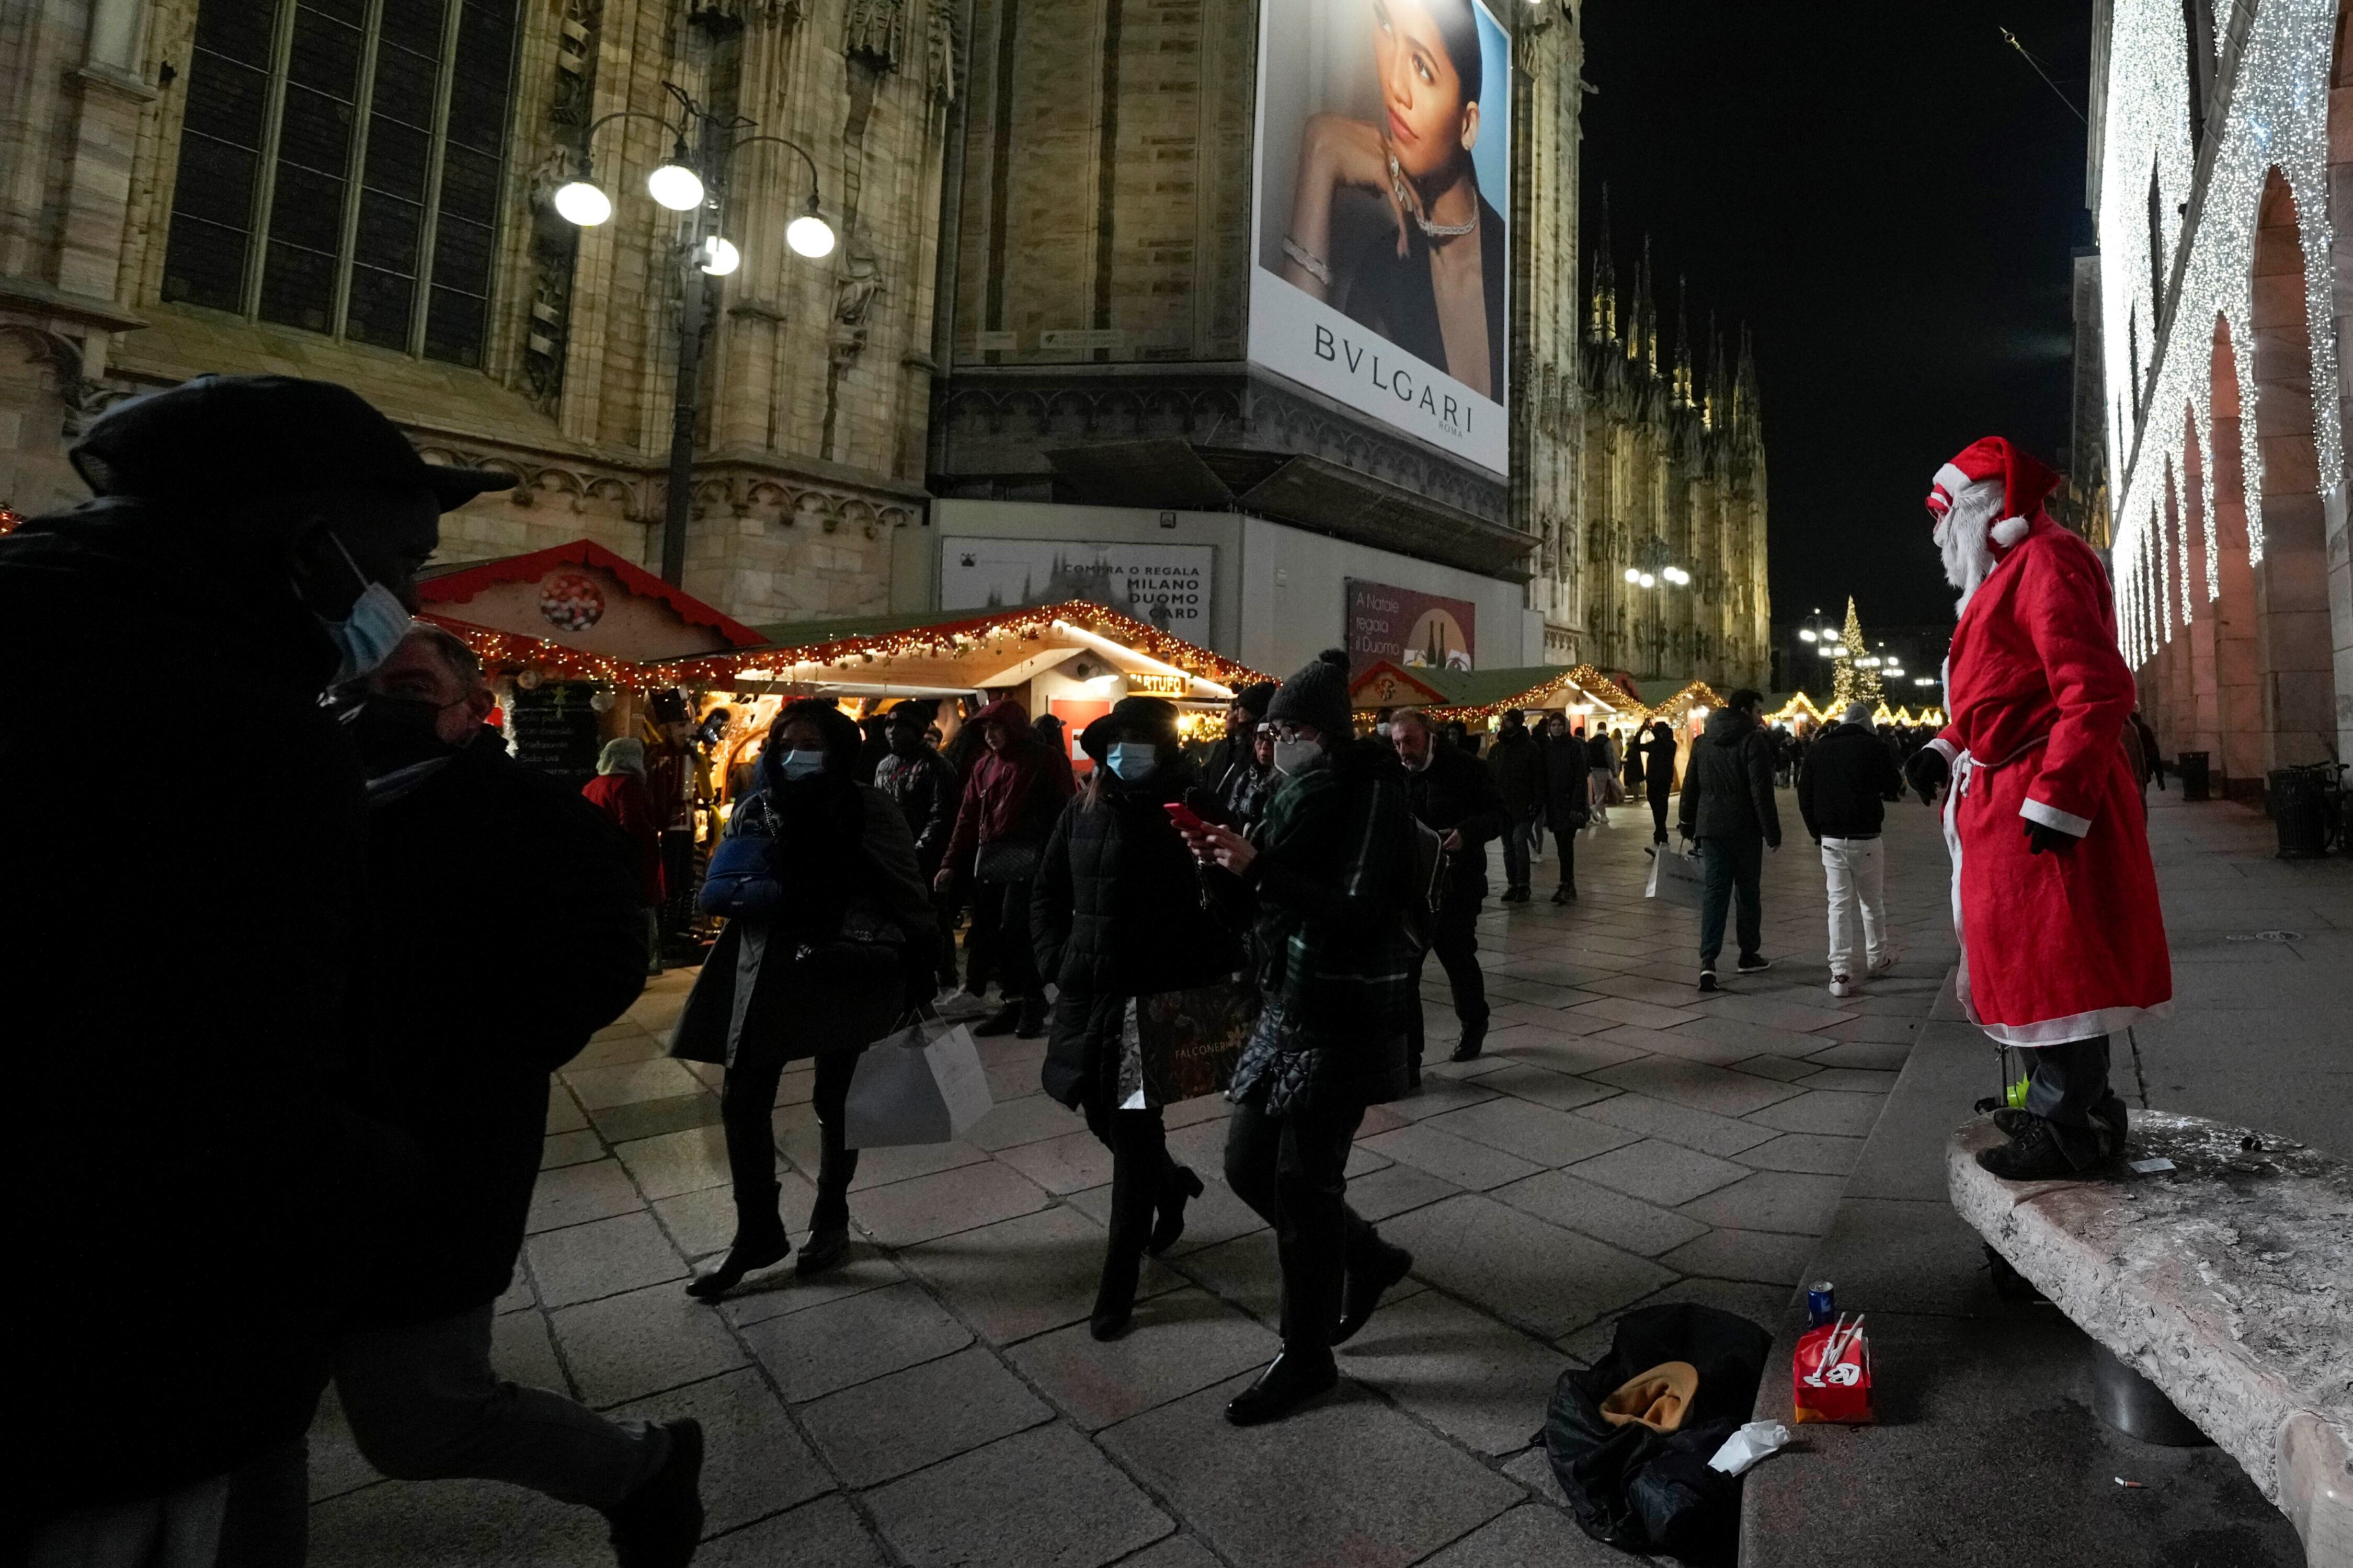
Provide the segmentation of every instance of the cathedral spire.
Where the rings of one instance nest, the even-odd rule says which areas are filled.
[[[1760,414],[1760,403],[1752,333],[1745,321],[1739,331],[1739,360],[1733,390],[1733,406],[1745,431],[1754,432]]]
[[[1635,288],[1635,300],[1631,308],[1632,328],[1629,343],[1630,356],[1654,376],[1659,373],[1658,323],[1654,298],[1651,238],[1646,233]]]
[[[1606,183],[1602,187],[1599,232],[1595,252],[1589,336],[1596,342],[1614,342],[1618,335],[1618,300],[1610,223],[1609,192]]]
[[[1689,323],[1687,275],[1679,275],[1677,328],[1672,367],[1673,384],[1672,400],[1676,406],[1690,407],[1694,405],[1692,348]]]

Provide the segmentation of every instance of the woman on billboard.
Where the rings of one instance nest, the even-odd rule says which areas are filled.
[[[1500,401],[1504,338],[1504,277],[1508,258],[1504,218],[1478,188],[1472,153],[1480,132],[1482,54],[1473,0],[1369,0],[1373,29],[1373,61],[1386,114],[1377,125],[1335,113],[1316,114],[1306,122],[1281,275],[1288,281],[1482,395]],[[1345,186],[1371,191],[1386,200],[1395,222],[1334,258],[1335,197]]]

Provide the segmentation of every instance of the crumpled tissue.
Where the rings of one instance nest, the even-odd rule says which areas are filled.
[[[1727,1438],[1709,1462],[1712,1468],[1736,1477],[1781,1448],[1790,1441],[1791,1435],[1786,1425],[1774,1421],[1757,1421],[1742,1426]]]

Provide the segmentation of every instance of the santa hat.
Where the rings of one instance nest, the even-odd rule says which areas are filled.
[[[1992,542],[2006,548],[2023,539],[2042,504],[2063,482],[2059,475],[2002,437],[1987,437],[1972,444],[1939,469],[1926,505],[1940,523],[1966,488],[1983,483],[2000,483],[2004,500],[2000,515],[1991,531]]]

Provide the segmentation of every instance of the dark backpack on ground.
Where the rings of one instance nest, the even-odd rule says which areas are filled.
[[[1698,1565],[1731,1564],[1736,1559],[1742,1479],[1713,1470],[1708,1462],[1729,1436],[1750,1419],[1773,1336],[1749,1320],[1696,1304],[1679,1303],[1637,1310],[1617,1321],[1611,1350],[1588,1371],[1565,1373],[1557,1383],[1542,1436],[1552,1467],[1581,1528],[1597,1540],[1630,1552],[1665,1553]],[[1689,1363],[1698,1371],[1696,1392],[1681,1428],[1666,1435],[1637,1423],[1613,1426],[1601,1415],[1601,1401],[1635,1376],[1672,1360]]]

